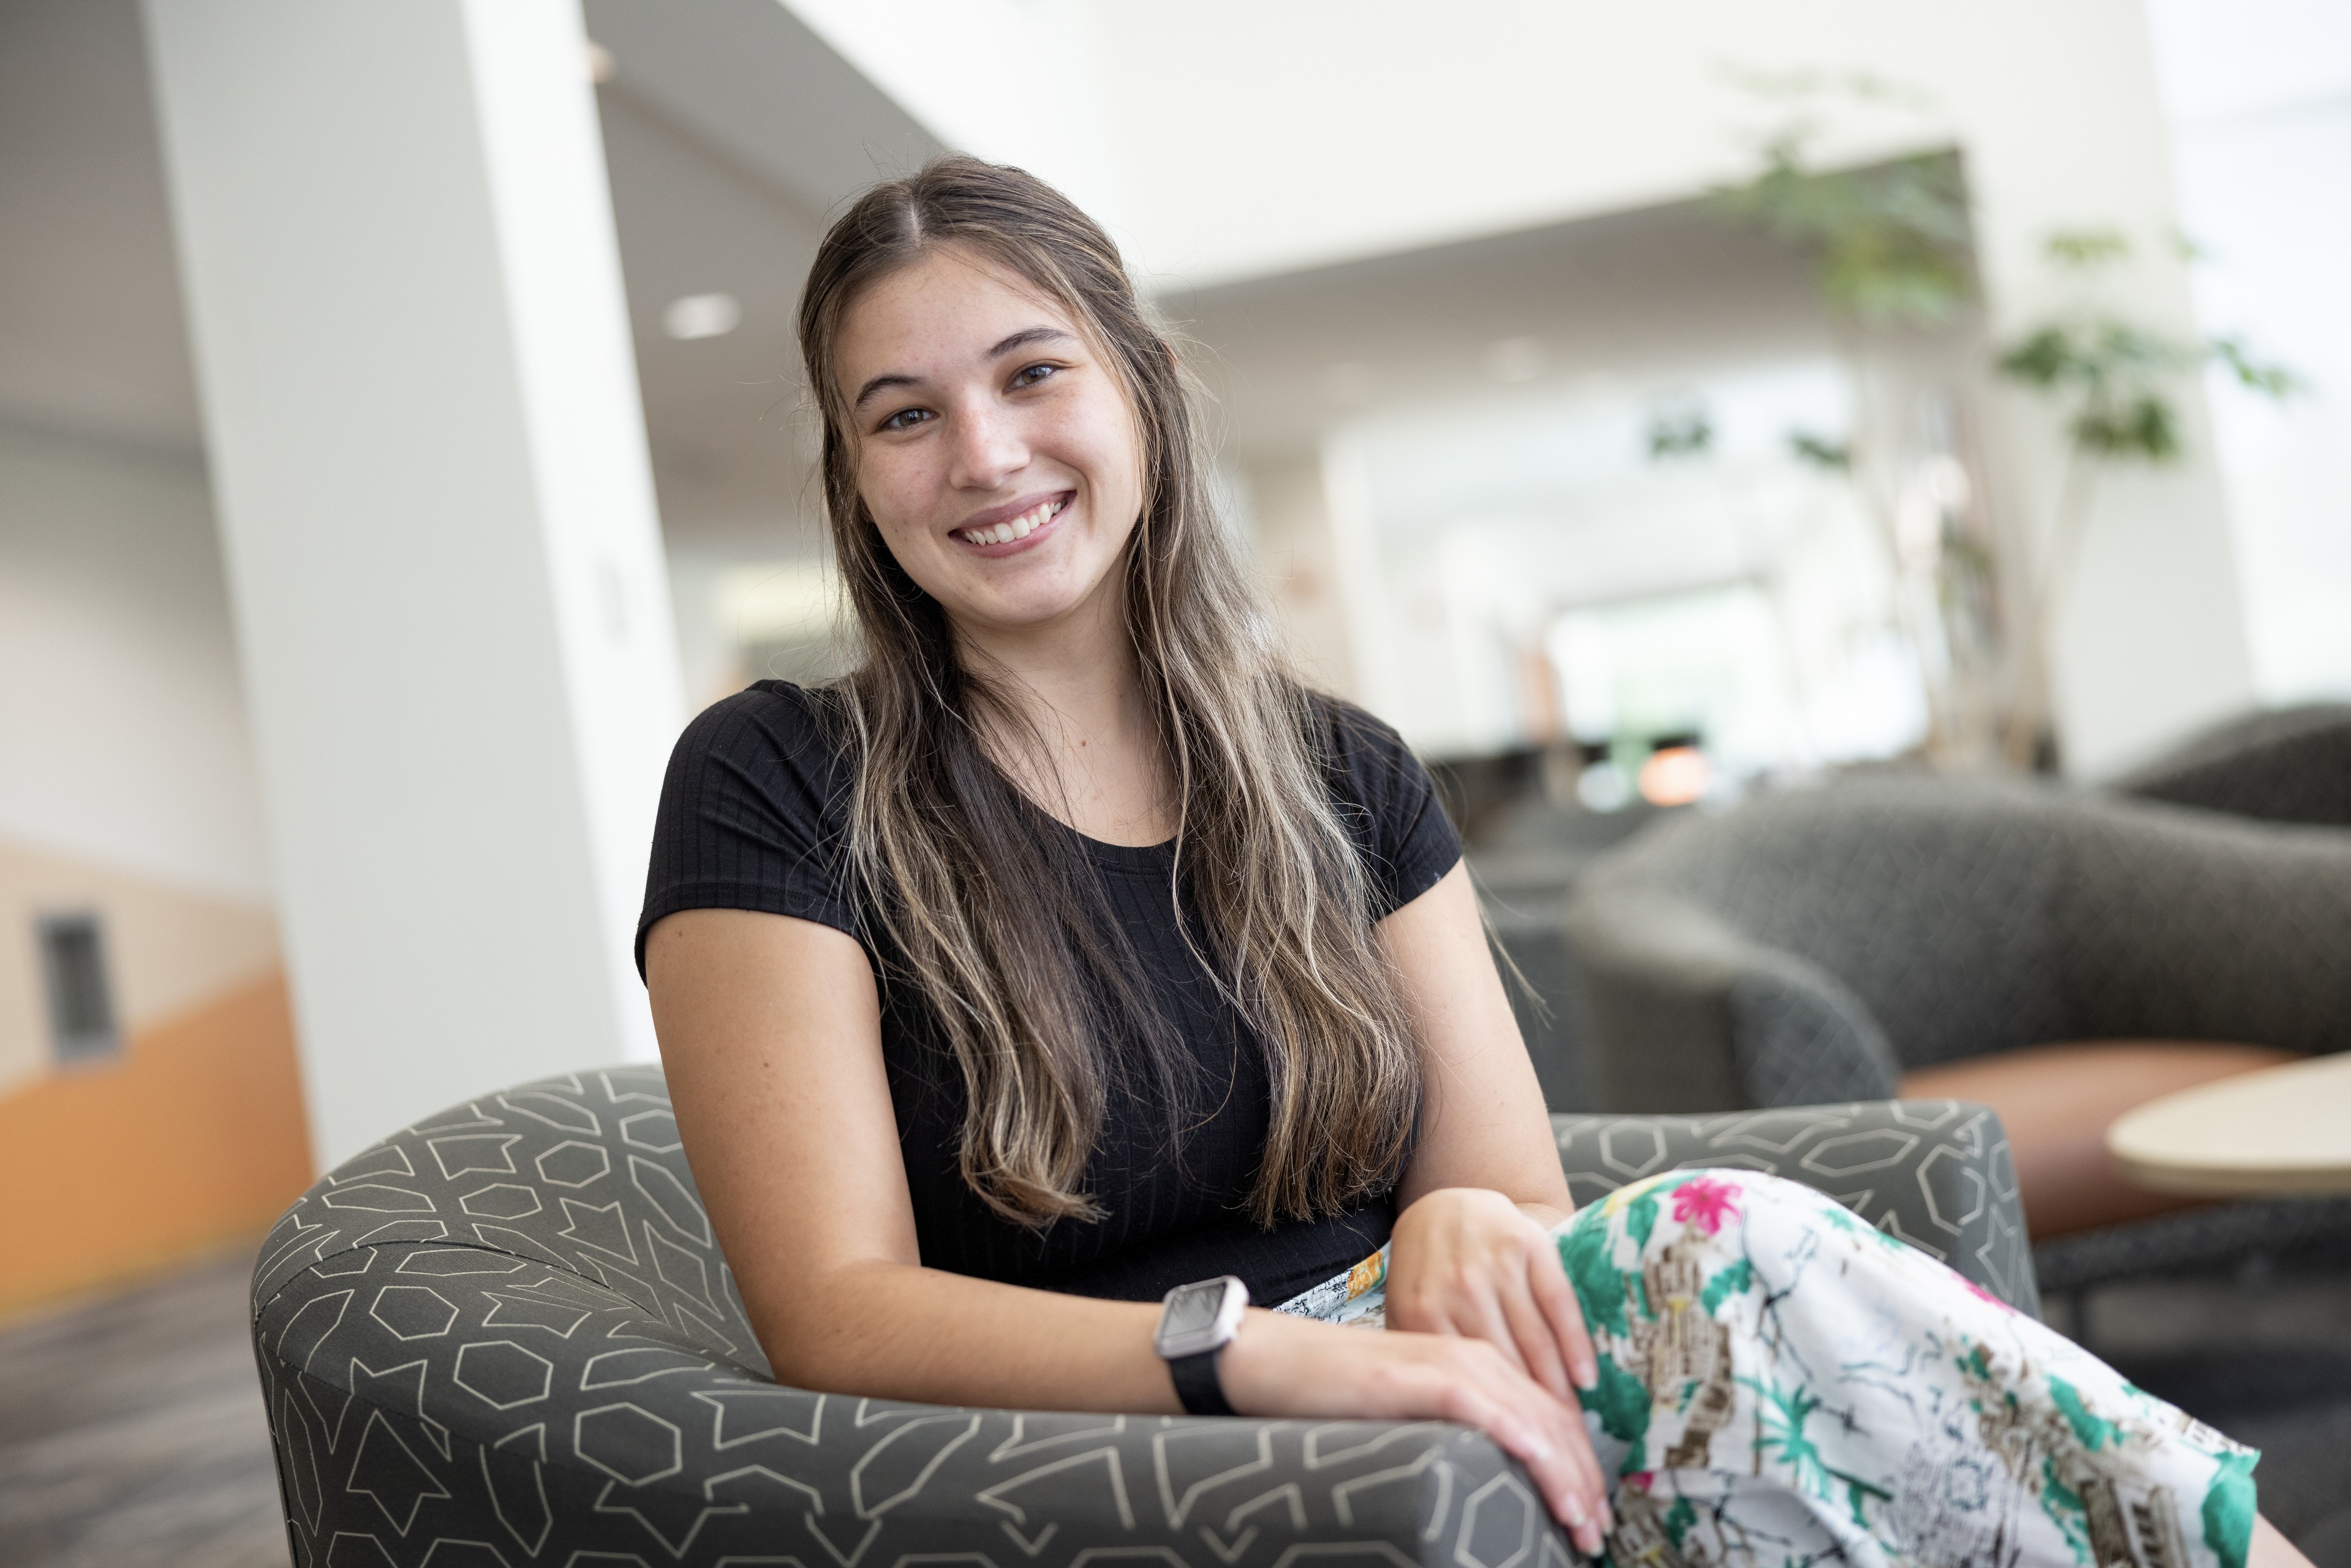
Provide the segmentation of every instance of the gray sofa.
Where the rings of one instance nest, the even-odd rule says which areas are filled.
[[[1072,1567],[1110,1557],[1207,1568],[1289,1568],[1302,1563],[1523,1568],[1573,1561],[1519,1469],[1479,1434],[1439,1424],[1203,1419],[939,1408],[799,1391],[772,1383],[684,1163],[658,1068],[586,1071],[493,1094],[402,1131],[326,1176],[288,1210],[267,1238],[254,1274],[252,1327],[297,1568],[782,1564],[801,1568],[910,1568],[917,1563]],[[1554,1118],[1577,1200],[1682,1165],[1738,1165],[1809,1181],[2028,1312],[2038,1305],[1999,1122],[1980,1105],[1928,1102],[1797,1108],[1711,1117]]]
[[[2351,1044],[2351,834],[2047,788],[1906,776],[1860,779],[1761,798],[1730,811],[1664,822],[1593,865],[1573,890],[1565,920],[1592,1028],[1590,1070],[1601,1105],[1615,1110],[1759,1106],[1891,1096],[1902,1071],[2029,1044],[2095,1037],[2239,1040],[2317,1054]],[[2240,1204],[2054,1240],[2036,1253],[2043,1289],[2065,1289],[2123,1272],[2185,1265],[2351,1232],[2351,1203]]]
[[[2276,822],[2351,827],[2351,704],[2314,704],[2251,714],[2211,728],[2107,786],[2115,793]]]

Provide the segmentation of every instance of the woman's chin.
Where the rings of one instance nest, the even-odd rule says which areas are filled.
[[[1105,584],[1078,585],[1048,580],[1014,585],[989,585],[962,596],[946,606],[950,620],[962,629],[973,633],[1017,636],[1050,631],[1079,620]]]

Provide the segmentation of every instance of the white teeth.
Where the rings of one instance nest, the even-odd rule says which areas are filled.
[[[978,545],[998,544],[1026,537],[1059,514],[1066,503],[1059,501],[1050,501],[1016,518],[984,528],[966,530],[963,536],[970,542]]]

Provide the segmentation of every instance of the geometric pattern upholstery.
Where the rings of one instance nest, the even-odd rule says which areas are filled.
[[[659,1067],[582,1071],[491,1095],[403,1130],[327,1175],[290,1207],[266,1239],[254,1275],[253,1332],[297,1568],[785,1564],[799,1568],[902,1568],[952,1562],[984,1568],[1075,1568],[1113,1556],[1196,1568],[1445,1564],[1451,1568],[1568,1568],[1572,1558],[1523,1472],[1479,1434],[1442,1423],[1300,1422],[954,1409],[799,1391],[772,1383],[683,1158]],[[1947,1219],[1968,1243],[1991,1213],[2017,1224],[1997,1123],[1978,1108],[1946,1105],[1790,1112],[1739,1128],[1715,1118],[1652,1119],[1609,1137],[1604,1119],[1560,1118],[1554,1123],[1580,1198],[1704,1148],[1729,1163],[1768,1166],[1843,1195],[1878,1224],[1940,1247]],[[1951,1249],[1953,1265],[2028,1307],[2032,1279],[1996,1249]]]
[[[1694,1116],[1554,1115],[1552,1129],[1577,1206],[1599,1200],[1618,1186],[1666,1170],[1703,1166],[1750,1169],[1802,1182],[1832,1197],[1875,1227],[1917,1247],[2022,1312],[2038,1316],[2040,1304],[2032,1261],[2023,1229],[2009,1145],[1996,1113],[1978,1103],[1941,1101],[1880,1102],[1756,1110]]]
[[[1660,823],[1593,864],[1570,894],[1565,920],[1592,1028],[1590,1070],[1600,1104],[1613,1110],[1708,1110],[1890,1096],[1902,1071],[2052,1040],[2140,1038],[2239,1040],[2315,1054],[2351,1047],[2351,831],[2241,819],[2158,801],[2070,792],[2046,786],[1897,777],[1768,794],[1719,816],[1688,815]],[[2238,1250],[2222,1227],[2155,1228],[2140,1249],[2105,1249],[2116,1268],[2195,1263]]]

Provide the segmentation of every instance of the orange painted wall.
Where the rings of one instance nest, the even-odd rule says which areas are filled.
[[[274,972],[132,1035],[120,1062],[54,1075],[0,1098],[0,1313],[156,1268],[239,1237],[257,1237],[313,1178],[293,1024],[282,972]]]

